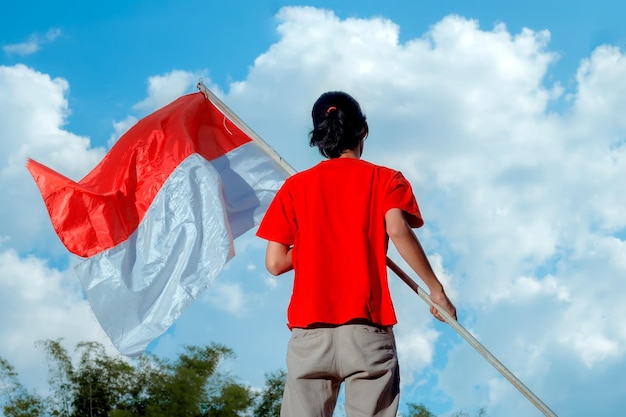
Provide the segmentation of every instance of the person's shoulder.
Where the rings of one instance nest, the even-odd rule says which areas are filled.
[[[313,166],[297,172],[289,177],[286,181],[293,182],[291,183],[296,182],[304,180],[305,178],[309,176],[314,175],[318,168],[318,164]]]
[[[383,165],[373,163],[365,160],[361,160],[363,164],[363,166],[369,169],[376,171],[380,175],[384,176],[393,177],[397,175],[402,175],[399,171],[390,167]]]
[[[283,184],[283,188],[291,188],[300,186],[304,182],[305,182],[312,176],[317,175],[318,169],[319,164],[295,173],[287,178]]]

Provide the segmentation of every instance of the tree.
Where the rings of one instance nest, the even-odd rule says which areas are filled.
[[[78,367],[73,371],[71,379],[73,392],[72,404],[73,408],[72,416],[77,417],[81,416],[90,417],[108,417],[111,410],[123,402],[127,392],[131,390],[136,381],[134,368],[128,363],[119,358],[113,358],[107,355],[102,345],[95,342],[82,342],[77,345],[77,351],[80,353]]]
[[[233,356],[233,351],[223,346],[215,344],[203,347],[189,346],[173,361],[158,358],[148,353],[136,360],[108,355],[102,345],[96,342],[84,342],[77,344],[74,362],[59,340],[40,342],[48,361],[50,391],[52,395],[44,399],[29,393],[20,384],[15,371],[8,362],[0,358],[0,399],[5,417],[168,417],[173,416],[188,417],[237,417],[250,414],[257,396],[250,388],[237,382],[234,377],[218,372],[218,366],[226,358]]]
[[[61,346],[60,341],[48,340],[40,343],[44,350],[48,359],[49,375],[49,383],[53,396],[46,401],[49,415],[64,417],[108,417],[110,412],[119,404],[124,402],[129,392],[133,392],[133,386],[136,378],[134,368],[128,363],[120,358],[107,355],[102,345],[95,342],[82,342],[77,345],[76,350],[78,357],[78,364],[74,365],[67,351]]]
[[[469,412],[462,410],[454,413],[451,417],[470,417],[470,416]],[[486,411],[484,407],[481,407],[477,412],[476,417],[487,417]]]
[[[437,417],[422,404],[407,403],[409,411],[408,417]],[[471,417],[467,411],[462,410],[453,413],[450,417]],[[475,417],[487,417],[486,411],[484,408],[480,408],[477,413]]]
[[[44,405],[42,401],[38,396],[26,393],[15,398],[11,402],[4,405],[3,408],[4,417],[38,417],[44,415]]]
[[[408,417],[437,417],[422,404],[407,403],[408,407],[408,413],[409,411]]]
[[[258,417],[280,417],[280,412],[286,376],[286,371],[281,370],[265,375],[266,380],[264,388],[259,398],[257,405],[254,410],[254,415]]]
[[[234,357],[234,353],[227,347],[217,344],[206,346],[187,346],[176,360],[163,359],[147,353],[134,360],[108,355],[102,345],[96,342],[82,342],[77,344],[74,362],[59,340],[48,340],[38,343],[44,350],[48,361],[50,396],[43,398],[35,393],[30,393],[20,384],[17,373],[7,361],[0,357],[0,404],[5,417],[241,417],[245,416],[266,417],[279,417],[286,377],[285,371],[279,370],[265,375],[265,384],[262,390],[256,394],[250,387],[240,384],[234,376],[218,372],[219,364],[226,359]],[[436,417],[422,404],[408,403],[408,417]],[[470,417],[469,413],[463,410],[454,413],[448,417]],[[481,407],[475,417],[487,417],[486,410]]]
[[[151,378],[148,382],[147,396],[151,399],[146,408],[145,417],[194,416],[239,416],[251,405],[254,397],[250,389],[236,383],[233,378],[218,375],[214,375],[218,365],[223,359],[233,356],[233,351],[223,346],[215,344],[204,348],[193,346],[185,348],[186,352],[180,355],[177,361],[173,363],[161,360],[147,365],[152,371]]]
[[[239,384],[230,376],[224,376],[220,378],[216,378],[211,381],[209,391],[210,395],[202,416],[211,417],[237,417],[241,415],[252,406],[256,397],[250,389]]]
[[[61,417],[71,417],[71,409],[73,366],[70,358],[67,352],[61,345],[59,340],[47,340],[37,343],[44,349],[47,358],[49,375],[48,381],[53,395],[49,397],[46,402],[50,415]]]
[[[4,359],[0,357],[0,392],[3,405],[2,410],[5,417],[38,417],[43,415],[43,404],[42,399],[38,396],[27,392],[19,382],[15,369]]]

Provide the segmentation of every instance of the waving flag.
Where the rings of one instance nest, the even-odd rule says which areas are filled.
[[[29,160],[27,166],[41,193],[55,231],[68,250],[79,257],[75,269],[98,321],[119,351],[128,356],[140,355],[150,342],[165,332],[200,293],[209,286],[225,264],[234,254],[232,240],[258,224],[276,192],[289,173],[277,161],[265,144],[252,139],[253,133],[209,92],[213,102],[200,92],[182,97],[141,120],[118,140],[100,163],[79,182],[75,182],[37,162]]]

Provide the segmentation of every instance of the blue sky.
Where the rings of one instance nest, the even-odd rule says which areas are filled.
[[[618,318],[625,315],[626,265],[626,125],[621,110],[626,104],[626,31],[623,24],[624,7],[608,1],[550,2],[367,1],[315,2],[142,1],[101,3],[33,1],[4,4],[0,16],[0,199],[0,355],[15,364],[28,386],[42,387],[46,368],[35,340],[64,337],[68,347],[85,338],[108,342],[91,315],[64,249],[54,234],[37,191],[23,165],[30,156],[77,180],[97,163],[117,137],[140,118],[194,88],[200,78],[299,171],[319,161],[318,155],[306,145],[310,107],[320,92],[343,88],[359,99],[372,127],[364,158],[402,170],[413,185],[427,223],[418,233],[431,259],[461,312],[461,322],[560,416],[619,415],[626,405],[626,330]],[[263,269],[263,244],[250,233],[237,241],[237,254],[216,282],[150,350],[160,355],[175,355],[184,344],[222,343],[234,349],[238,359],[224,366],[253,386],[261,386],[264,374],[283,367],[288,332],[284,324],[291,277],[271,278]],[[399,322],[397,333],[403,371],[402,402],[422,402],[442,417],[461,409],[472,411],[485,407],[490,416],[532,416],[540,414],[449,328],[431,319],[423,302],[398,281],[391,281]]]

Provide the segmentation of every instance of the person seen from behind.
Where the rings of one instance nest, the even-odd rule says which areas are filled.
[[[282,417],[332,417],[341,384],[345,383],[345,410],[348,417],[395,417],[398,409],[400,380],[393,326],[397,322],[387,281],[386,253],[390,239],[402,257],[428,287],[431,300],[456,319],[456,310],[434,272],[413,229],[424,223],[410,184],[399,171],[361,160],[369,125],[357,101],[346,92],[326,92],[319,97],[312,109],[313,129],[310,134],[310,145],[317,147],[326,160],[287,179],[269,207],[256,234],[267,241],[266,266],[271,275],[279,275],[294,269],[293,291],[287,313],[288,325],[292,333],[287,350],[287,374],[281,412]],[[431,308],[432,315],[443,321],[437,309]]]

